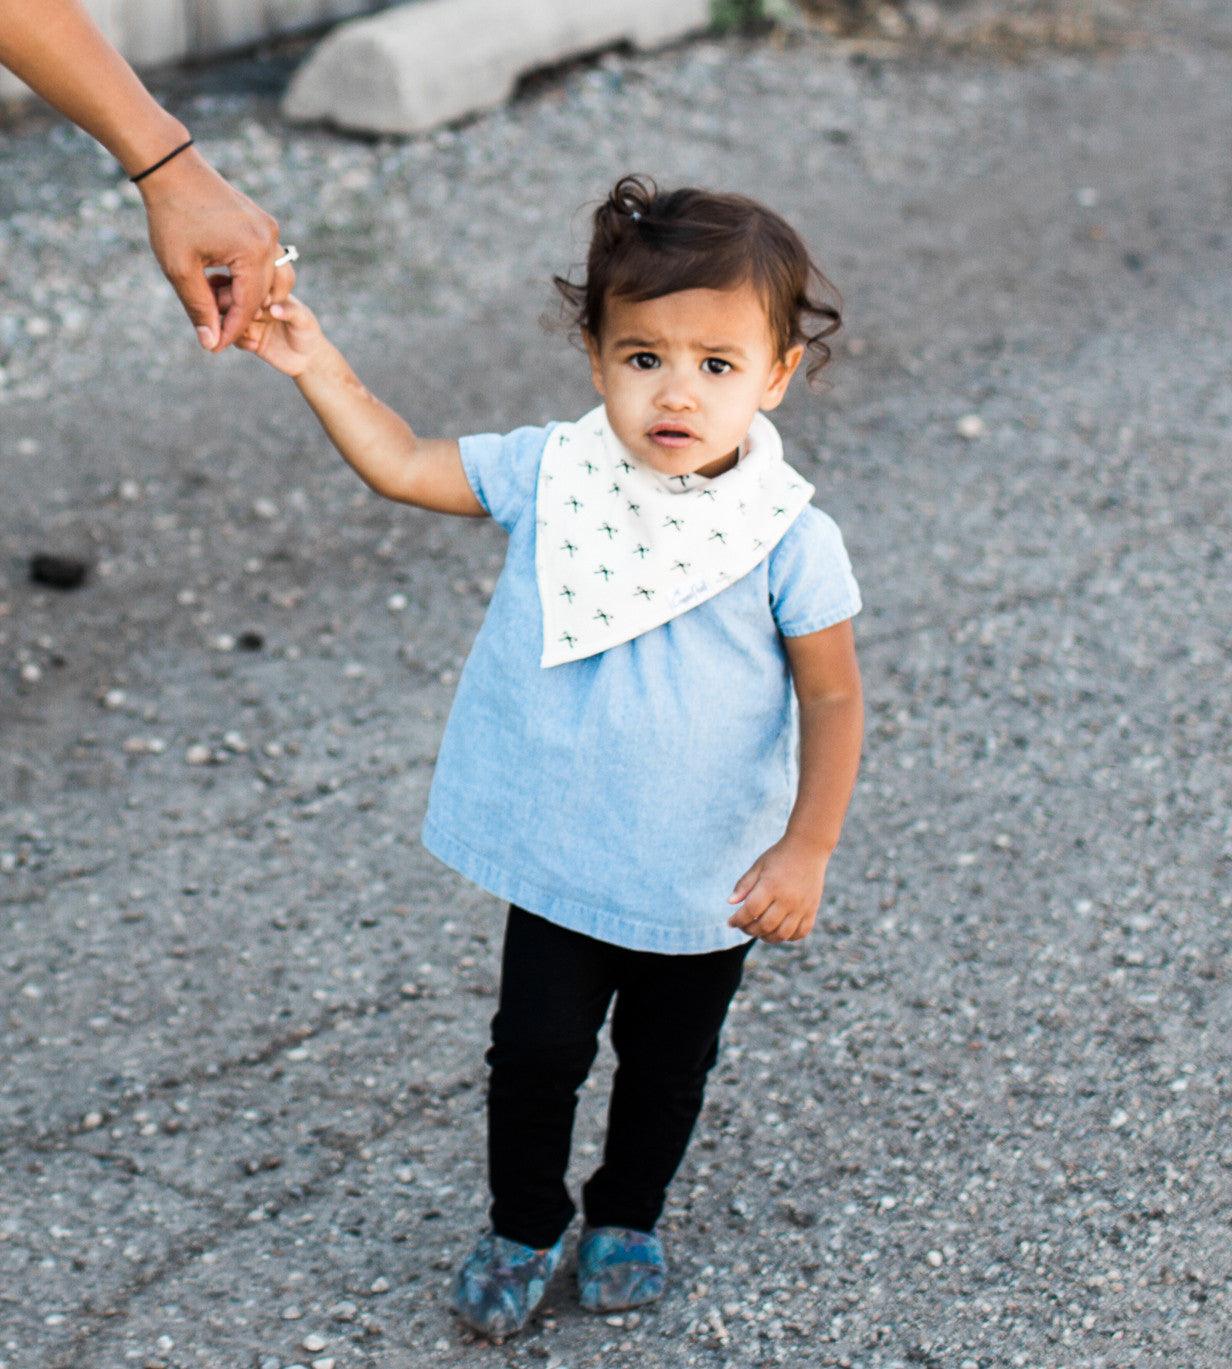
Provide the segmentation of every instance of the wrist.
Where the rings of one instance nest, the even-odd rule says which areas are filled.
[[[295,383],[304,391],[331,384],[344,383],[353,378],[353,372],[340,352],[321,331],[310,350],[303,354],[304,360],[303,366],[294,376]]]
[[[782,842],[808,858],[824,865],[830,859],[838,841],[831,841],[816,832],[804,827],[795,826],[789,821]]]
[[[192,135],[186,126],[178,119],[158,108],[156,113],[142,123],[141,127],[120,145],[111,149],[128,177],[137,176],[189,140]],[[194,156],[200,165],[206,165],[203,158],[190,147],[137,184],[143,196],[179,162]]]

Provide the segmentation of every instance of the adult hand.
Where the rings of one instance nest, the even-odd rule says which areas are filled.
[[[273,218],[227,184],[191,146],[140,181],[154,251],[208,350],[219,352],[241,335],[263,303],[281,302],[290,292],[294,274],[274,271],[279,229]],[[0,61],[57,109],[109,149],[130,177],[150,167],[187,140],[188,129],[160,107],[98,27],[80,0],[0,0]],[[210,265],[229,268],[234,282],[233,305],[221,318],[204,271]]]
[[[162,268],[193,323],[203,348],[219,353],[244,333],[261,307],[286,300],[295,280],[290,265],[275,269],[274,262],[280,253],[277,221],[227,182],[191,147],[139,183],[148,216],[151,246]],[[216,295],[205,274],[207,267],[227,267],[231,279],[226,310],[220,313]]]

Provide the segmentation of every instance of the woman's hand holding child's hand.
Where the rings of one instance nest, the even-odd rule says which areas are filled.
[[[785,836],[761,856],[737,882],[728,902],[744,904],[729,920],[728,925],[742,930],[749,935],[771,943],[802,940],[812,931],[822,896],[828,857],[819,856],[816,849]]]
[[[236,347],[254,354],[285,375],[296,379],[305,372],[315,359],[323,355],[329,345],[314,314],[292,294],[282,303],[266,302],[257,312],[253,320],[236,341]],[[224,280],[214,286],[220,310],[224,312],[230,305],[230,285]]]

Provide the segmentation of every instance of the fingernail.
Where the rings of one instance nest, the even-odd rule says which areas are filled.
[[[202,347],[208,350],[213,348],[216,340],[216,336],[212,328],[201,326],[195,329]]]

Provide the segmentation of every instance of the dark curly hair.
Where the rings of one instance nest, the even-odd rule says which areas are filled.
[[[605,304],[610,295],[641,302],[688,289],[728,289],[750,282],[763,298],[780,358],[796,344],[804,344],[811,358],[807,371],[810,382],[832,358],[827,341],[841,326],[841,296],[812,260],[800,236],[782,217],[749,197],[690,188],[661,191],[650,177],[628,174],[620,179],[595,213],[584,279],[577,283],[564,276],[553,277],[571,323],[591,337],[601,337]]]

